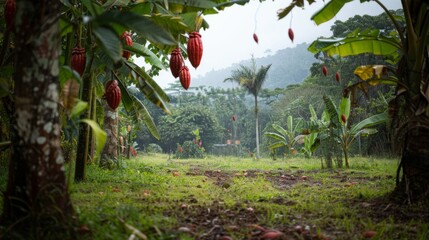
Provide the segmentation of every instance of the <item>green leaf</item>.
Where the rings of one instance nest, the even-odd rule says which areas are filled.
[[[342,121],[341,116],[343,114],[345,115],[346,119],[348,119],[350,114],[350,110],[351,102],[349,97],[343,97],[338,107],[338,119],[340,122]]]
[[[285,143],[281,142],[277,142],[267,147],[271,148],[269,149],[274,149],[287,146]]]
[[[166,93],[162,90],[150,76],[136,65],[133,63],[126,61],[125,62],[126,66],[127,66],[138,75],[137,79],[139,83],[138,87],[142,92],[148,100],[149,100],[164,111],[165,113],[169,114],[171,113],[169,109],[168,108],[167,104],[170,100]]]
[[[365,119],[353,126],[350,130],[351,134],[354,135],[359,131],[365,128],[373,127],[373,126],[386,122],[388,118],[388,113],[386,112],[378,114]]]
[[[144,57],[151,65],[163,70],[165,69],[165,66],[164,66],[162,61],[151,51],[148,49],[143,45],[137,43],[133,43],[133,46],[124,46],[125,50],[128,50],[138,55],[140,55]]]
[[[272,124],[272,126],[277,132],[283,136],[287,136],[288,135],[288,131],[279,125],[277,124]]]
[[[336,15],[342,8],[346,3],[353,1],[354,0],[331,0],[321,9],[314,14],[311,18],[317,25],[321,25],[320,24],[328,21],[335,17]]]
[[[89,105],[88,103],[80,100],[77,100],[77,102],[73,108],[72,109],[70,114],[70,118],[72,119],[77,117],[87,109],[88,109]]]
[[[364,53],[373,53],[374,55],[389,56],[395,61],[399,60],[399,50],[402,48],[399,42],[396,38],[380,36],[369,36],[359,35],[354,37],[349,37],[337,39],[327,38],[320,38],[313,42],[308,48],[309,52],[316,53],[323,52],[329,56],[338,56],[342,57],[358,55]]]
[[[140,114],[143,119],[143,122],[153,137],[157,139],[158,140],[160,140],[160,135],[156,126],[150,114],[144,105],[137,97],[133,96],[134,104],[134,105],[136,109],[136,113],[137,111],[139,115]]]
[[[170,32],[169,32],[164,29],[171,29],[165,27],[168,26],[174,29],[180,29],[180,27],[186,29],[186,26],[182,23],[179,17],[172,16],[152,15],[154,16],[146,15],[139,15],[135,13],[131,12],[110,11],[104,13],[94,20],[101,25],[105,24],[103,25],[115,23],[132,30],[143,36],[150,41],[154,43],[166,45],[175,45],[177,44],[175,39]],[[159,25],[154,21],[164,23],[163,27]]]
[[[326,107],[326,111],[329,116],[329,118],[332,125],[333,123],[335,127],[336,126],[341,122],[338,122],[339,116],[337,108],[333,102],[333,101],[329,96],[325,95],[324,94],[323,99]],[[333,119],[335,119],[338,121],[333,121]]]
[[[102,47],[104,51],[115,63],[119,62],[122,58],[121,53],[122,55],[122,44],[118,36],[115,31],[111,28],[104,27],[98,26],[93,29],[94,34],[101,44]]]
[[[263,135],[267,135],[265,136],[278,140],[283,142],[284,145],[286,141],[285,137],[277,133],[271,132],[267,132]]]
[[[116,73],[114,73],[116,80],[117,78],[118,85],[121,91],[121,100],[123,104],[126,111],[128,112],[132,111],[133,105],[133,100],[130,95],[125,85]]]
[[[278,16],[278,20],[279,20],[287,16],[290,12],[296,5],[297,4],[293,1],[289,6],[283,9],[280,9],[277,14]]]
[[[0,98],[2,98],[9,95],[10,93],[10,86],[11,84],[9,80],[5,78],[0,78]]]
[[[110,8],[114,6],[119,6],[123,7],[127,6],[130,2],[132,0],[107,0],[103,5],[103,7],[108,8]]]
[[[102,151],[105,143],[106,141],[107,135],[100,127],[97,122],[94,121],[89,119],[83,119],[79,121],[87,124],[91,127],[95,141],[96,145],[95,157],[98,158],[99,158]]]

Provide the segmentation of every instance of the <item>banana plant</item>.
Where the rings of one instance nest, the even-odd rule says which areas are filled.
[[[427,170],[429,165],[429,151],[427,147],[429,136],[429,122],[428,118],[429,112],[429,93],[428,88],[429,78],[427,73],[429,68],[429,57],[426,51],[429,47],[429,16],[427,12],[429,5],[428,0],[401,0],[404,16],[395,16],[378,0],[374,0],[385,12],[395,27],[395,31],[385,38],[376,36],[375,32],[366,35],[356,32],[356,37],[360,34],[360,38],[351,36],[352,39],[343,39],[343,41],[318,39],[312,46],[312,52],[326,52],[328,56],[335,54],[340,56],[355,55],[366,52],[378,54],[391,60],[392,64],[398,64],[396,69],[390,72],[392,77],[389,82],[393,84],[396,88],[395,98],[389,102],[389,115],[397,142],[397,147],[402,150],[402,157],[399,167],[398,165],[396,188],[398,195],[406,196],[409,203],[426,194],[429,189],[429,175]],[[318,25],[335,17],[345,5],[354,0],[331,0],[325,4],[323,8],[314,14],[311,19]],[[279,18],[285,18],[295,6],[304,7],[304,0],[293,0],[289,6],[279,12]],[[310,4],[316,0],[306,0]],[[401,169],[403,174],[400,179]],[[361,1],[363,3],[370,0]],[[348,50],[344,49],[349,46]]]
[[[294,124],[294,120],[292,116],[288,116],[287,121],[287,128],[285,129],[279,125],[277,124],[272,124],[272,128],[276,131],[274,132],[266,132],[265,135],[266,136],[276,141],[268,147],[271,149],[275,149],[279,148],[286,147],[288,152],[294,154],[297,152],[294,148],[295,145],[298,141],[300,139],[298,135],[300,129],[302,124],[302,120],[298,120],[296,124]]]
[[[323,99],[325,103],[327,112],[330,116],[330,123],[328,129],[332,130],[334,136],[340,144],[345,158],[346,168],[349,168],[348,152],[353,143],[358,136],[368,136],[377,133],[377,129],[373,128],[375,126],[382,123],[387,122],[388,116],[386,112],[374,115],[363,120],[355,125],[351,125],[349,120],[350,112],[350,108],[351,102],[349,97],[343,97],[338,107],[336,106],[331,98],[325,95]]]

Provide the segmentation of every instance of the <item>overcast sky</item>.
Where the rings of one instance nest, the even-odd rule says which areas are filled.
[[[226,9],[218,14],[203,16],[210,26],[207,30],[201,30],[202,39],[204,48],[203,55],[200,66],[195,70],[187,60],[185,63],[190,69],[191,73],[191,87],[193,84],[193,78],[203,75],[210,71],[228,67],[243,60],[250,59],[252,53],[256,58],[274,54],[278,50],[293,47],[297,44],[305,42],[310,43],[320,36],[328,37],[332,35],[330,31],[331,25],[337,20],[344,21],[357,14],[362,15],[366,14],[371,15],[377,15],[382,13],[382,9],[374,2],[368,2],[362,3],[356,0],[345,5],[335,19],[317,26],[309,17],[324,5],[323,1],[318,1],[310,6],[306,5],[305,9],[296,8],[286,17],[279,21],[276,12],[280,9],[289,5],[290,1],[276,1],[268,0],[262,3],[256,0],[252,0],[244,6],[237,5]],[[169,83],[174,82],[174,78],[169,71],[161,71],[160,76],[155,77],[156,82],[163,88],[167,87]],[[389,9],[396,9],[401,8],[400,0],[380,0]],[[290,26],[293,29],[295,37],[293,44],[288,37],[288,30]],[[259,44],[255,43],[252,36],[255,31],[259,38]]]

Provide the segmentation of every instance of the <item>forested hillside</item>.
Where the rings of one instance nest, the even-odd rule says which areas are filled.
[[[308,44],[304,43],[292,48],[288,48],[278,51],[274,54],[261,58],[256,58],[257,65],[264,65],[272,64],[266,83],[264,84],[264,88],[274,89],[275,88],[286,88],[288,85],[302,82],[310,72],[309,70],[311,66],[316,60],[312,54],[307,51]],[[202,77],[196,77],[193,81],[193,86],[197,87],[203,85],[224,88],[230,88],[231,84],[222,83],[224,79],[229,77],[232,70],[237,68],[240,65],[249,65],[251,56],[249,56],[249,60],[243,61],[227,68],[223,69],[210,71]]]

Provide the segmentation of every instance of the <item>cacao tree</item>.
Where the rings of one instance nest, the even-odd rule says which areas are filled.
[[[240,68],[232,71],[231,77],[224,80],[224,82],[229,81],[238,83],[241,87],[247,90],[248,94],[253,95],[255,104],[254,110],[255,114],[256,151],[256,157],[260,159],[259,138],[259,122],[258,111],[259,113],[258,104],[258,95],[262,88],[263,83],[267,80],[267,74],[272,64],[266,66],[262,66],[257,70],[256,62],[254,58],[252,58],[252,64],[250,67],[242,65],[240,65]]]
[[[396,18],[379,0],[374,0],[386,13],[395,27],[395,31],[387,37],[383,36],[377,31],[356,31],[342,39],[317,39],[309,49],[314,52],[323,52],[328,55],[336,55],[343,56],[356,55],[367,52],[386,57],[398,66],[389,73],[387,77],[380,77],[382,74],[375,74],[364,83],[360,83],[356,86],[384,84],[391,84],[396,87],[395,97],[389,104],[389,115],[397,141],[397,147],[401,150],[402,156],[398,171],[396,190],[397,194],[408,202],[412,202],[423,197],[427,197],[429,186],[429,151],[427,147],[429,143],[429,110],[428,106],[429,93],[428,89],[429,75],[429,57],[428,53],[429,43],[429,16],[427,12],[429,5],[427,0],[401,0],[404,16],[403,18]],[[318,25],[333,18],[349,0],[331,0],[324,7],[312,16],[312,20]],[[304,2],[293,0],[290,6],[279,12],[279,18],[283,18],[296,6],[303,6]],[[402,177],[398,174],[402,171]],[[308,1],[309,4],[315,1]]]

